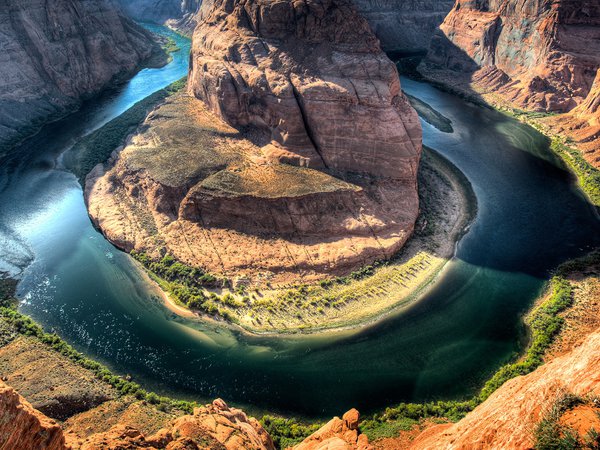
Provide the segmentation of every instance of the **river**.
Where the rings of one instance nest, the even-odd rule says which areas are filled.
[[[356,407],[365,412],[404,401],[462,397],[472,394],[490,374],[522,348],[524,332],[521,317],[540,293],[553,267],[600,245],[600,225],[595,211],[588,203],[559,159],[550,152],[548,140],[531,128],[497,112],[475,106],[423,83],[402,79],[404,90],[424,101],[451,120],[455,132],[446,134],[423,122],[425,144],[445,155],[467,175],[478,198],[479,211],[475,222],[458,246],[457,255],[422,301],[371,328],[355,333],[309,337],[249,337],[219,325],[177,317],[162,305],[159,294],[128,256],[115,249],[91,225],[84,205],[82,191],[74,175],[63,167],[60,155],[82,137],[152,93],[187,74],[189,41],[172,34],[182,49],[164,69],[144,69],[128,83],[86,103],[79,112],[43,128],[41,132],[13,150],[0,164],[0,269],[18,277],[19,308],[49,330],[53,330],[78,349],[157,392],[203,400],[219,397],[237,405],[320,418]]]

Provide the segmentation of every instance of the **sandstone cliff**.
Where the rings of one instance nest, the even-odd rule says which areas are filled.
[[[418,210],[416,178],[421,151],[421,131],[418,117],[401,92],[396,68],[381,50],[366,21],[358,15],[349,0],[323,2],[242,0],[233,2],[204,1],[200,14],[201,22],[194,34],[188,95],[176,95],[149,116],[141,131],[107,168],[99,168],[87,179],[86,194],[90,215],[112,242],[127,250],[143,250],[155,256],[165,249],[179,260],[214,272],[275,280],[303,277],[309,279],[339,273],[372,261],[393,255],[411,235]]]
[[[585,159],[596,168],[600,168],[600,68],[591,90],[584,102],[568,113],[544,119],[544,123],[548,124],[552,129],[571,138],[582,152]]]
[[[118,9],[109,0],[3,0],[0,10],[0,112],[0,153],[11,143],[27,134],[46,120],[66,113],[76,107],[81,100],[99,92],[112,81],[132,73],[155,49],[151,36],[135,24],[118,13]]]
[[[119,0],[119,2],[126,13],[137,20],[166,24],[186,34],[191,34],[196,26],[196,21],[195,16],[201,4],[201,0]]]
[[[428,50],[432,36],[453,6],[455,0],[354,0],[357,10],[366,18],[379,39],[384,50],[405,53],[424,52]]]
[[[6,449],[62,450],[66,448],[64,436],[62,430],[58,424],[33,408],[28,402],[10,387],[0,381],[0,447]]]
[[[518,107],[538,111],[567,112],[584,102],[590,91],[600,64],[600,4],[595,0],[491,0],[482,1],[458,0],[432,40],[431,47],[421,71],[427,76],[480,93],[494,96]]]
[[[508,450],[532,448],[534,443],[534,431],[537,425],[565,393],[581,396],[598,396],[600,392],[600,331],[595,331],[582,345],[566,355],[557,358],[528,375],[509,380],[487,400],[464,419],[454,425],[442,425],[427,431],[413,443],[412,449],[487,449],[500,448]]]
[[[358,430],[359,420],[359,413],[356,409],[352,409],[344,414],[342,418],[335,417],[317,431],[308,437],[299,444],[288,450],[371,450],[374,448],[369,444],[367,436],[363,434]]]

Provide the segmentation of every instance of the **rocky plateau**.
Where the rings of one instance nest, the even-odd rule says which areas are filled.
[[[381,49],[366,20],[357,13],[350,1],[254,1],[204,1],[200,11],[200,23],[194,34],[187,94],[176,95],[148,116],[140,131],[106,167],[99,167],[87,178],[86,196],[91,217],[111,241],[121,248],[148,252],[156,256],[165,250],[184,262],[218,273],[277,281],[295,278],[313,279],[345,271],[394,254],[411,235],[418,212],[417,172],[421,151],[421,130],[417,114],[401,92],[397,70]]]

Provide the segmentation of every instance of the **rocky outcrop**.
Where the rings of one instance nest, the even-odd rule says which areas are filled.
[[[372,450],[373,448],[369,443],[368,437],[358,431],[359,417],[359,413],[356,409],[352,409],[344,414],[342,418],[335,417],[322,427],[299,444],[288,450],[328,450],[332,449],[339,450]]]
[[[187,34],[191,34],[196,26],[196,21],[195,16],[202,2],[201,0],[119,0],[119,2],[126,13],[137,20],[147,21],[162,24],[166,24],[178,30]]]
[[[6,449],[66,450],[65,439],[61,427],[55,422],[36,410],[22,397],[10,387],[0,380],[0,448]]]
[[[189,81],[189,96],[177,95],[150,115],[139,133],[108,167],[94,172],[87,180],[86,194],[90,215],[110,240],[123,248],[141,250],[156,255],[165,249],[183,262],[230,276],[241,274],[260,279],[319,278],[393,255],[411,235],[418,210],[416,178],[421,151],[421,131],[418,117],[401,91],[396,67],[384,54],[366,21],[358,15],[349,0],[339,0],[319,3],[300,1],[218,1],[204,1],[200,14],[201,23],[194,34]]]
[[[600,168],[600,70],[599,68],[593,86],[584,102],[579,105],[569,113],[551,117],[544,119],[544,123],[548,124],[552,129],[571,138],[577,145],[586,160],[596,168]]]
[[[147,448],[148,449],[164,449],[173,450],[202,448],[220,450],[274,450],[273,442],[268,434],[255,418],[249,417],[241,410],[229,407],[226,403],[217,398],[212,404],[195,409],[193,415],[185,415],[176,419],[168,426],[150,436],[146,436],[136,429],[119,423],[106,432],[92,435],[82,442],[70,442],[74,449],[89,450],[101,449],[110,450]]]
[[[432,40],[431,47],[421,71],[425,76],[455,87],[491,98],[493,102],[503,101],[513,106],[538,111],[567,112],[585,102],[590,92],[597,72],[600,67],[600,3],[594,0],[488,0],[484,1],[458,0]]]
[[[416,439],[411,448],[418,449],[482,449],[501,448],[507,450],[533,448],[535,436],[533,432],[537,425],[564,394],[573,394],[583,397],[600,395],[600,330],[589,336],[583,344],[564,356],[559,357],[537,369],[529,375],[518,377],[507,382],[464,419],[454,425],[442,425],[426,431],[422,437]]]
[[[366,18],[379,39],[384,50],[394,52],[409,53],[426,52],[429,48],[431,38],[438,27],[452,8],[455,0],[354,0],[357,10]]]
[[[77,106],[81,100],[99,92],[111,82],[129,75],[156,50],[150,35],[134,23],[120,14],[110,0],[4,0],[0,9],[0,111],[0,152],[47,120],[65,114]]]

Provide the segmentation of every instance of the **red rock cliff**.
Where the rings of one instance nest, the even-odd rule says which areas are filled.
[[[434,37],[422,71],[426,76],[435,75],[435,71],[469,75],[474,90],[499,97],[518,107],[540,111],[567,112],[583,102],[590,92],[597,71],[600,67],[600,3],[595,0],[458,0]],[[452,84],[457,80],[448,80]]]
[[[201,11],[201,24],[195,32],[190,71],[190,90],[230,124],[237,127],[250,125],[265,132],[276,152],[285,152],[288,162],[310,167],[367,173],[372,175],[415,180],[421,148],[421,132],[417,116],[400,90],[400,84],[395,66],[382,51],[367,22],[358,15],[349,1],[288,1],[243,0],[235,2],[215,0],[204,2]]]

